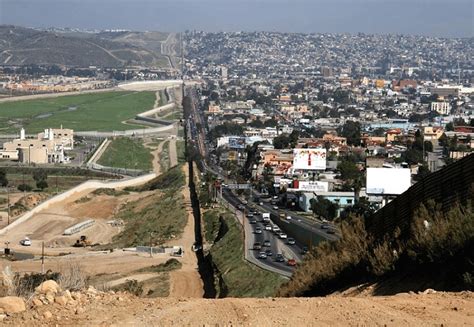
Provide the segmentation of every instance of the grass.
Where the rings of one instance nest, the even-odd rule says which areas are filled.
[[[126,125],[121,122],[134,118],[136,114],[143,112],[152,108],[155,100],[155,92],[135,92],[118,91],[114,92],[106,92],[33,100],[29,100],[0,103],[0,132],[5,133],[17,132],[23,126],[29,134],[39,132],[49,127],[58,128],[62,125],[66,128],[70,128],[76,131],[92,130],[105,131],[133,129],[137,126]]]
[[[114,237],[112,244],[115,247],[127,247],[141,245],[148,245],[151,239],[153,244],[162,244],[168,240],[176,238],[182,233],[187,220],[187,216],[183,201],[184,199],[181,193],[181,189],[185,182],[185,178],[180,166],[159,176],[161,179],[156,179],[146,184],[139,189],[143,191],[160,189],[160,192],[156,192],[139,200],[127,203],[114,218],[121,219],[125,222],[125,227],[118,235]]]
[[[181,164],[177,166],[173,167],[166,172],[160,175],[143,185],[135,187],[126,187],[125,190],[128,191],[133,191],[137,192],[150,191],[160,189],[181,188],[185,183],[185,178]]]
[[[118,168],[137,169],[145,171],[149,171],[152,170],[152,163],[153,157],[149,149],[146,148],[140,140],[125,138],[115,138],[109,145],[98,161],[98,164],[105,166]]]
[[[285,280],[277,274],[261,269],[245,261],[241,227],[230,213],[216,210],[210,210],[203,214],[206,239],[209,241],[215,239],[222,224],[227,231],[221,238],[214,243],[210,250],[214,264],[216,265],[226,286],[227,292],[226,296],[231,297],[266,297],[275,295],[276,291]]]
[[[159,161],[161,169],[161,172],[166,172],[170,167],[170,163],[169,144],[170,143],[167,139],[167,141],[164,141],[161,153],[159,155]]]
[[[185,151],[185,141],[179,140],[176,141],[177,156],[178,160],[178,164],[180,164],[186,162]]]
[[[77,176],[59,175],[61,176],[48,175],[47,179],[48,187],[45,192],[55,193],[56,191],[61,192],[72,188],[82,183],[91,179],[91,177],[87,176]],[[30,174],[13,174],[8,173],[7,178],[9,182],[9,186],[16,189],[19,185],[25,183],[31,185],[35,190],[36,186],[36,183]]]
[[[182,263],[176,259],[175,258],[171,258],[164,263],[158,265],[154,265],[147,267],[142,268],[135,271],[137,273],[148,273],[146,272],[157,273],[168,272],[174,270],[180,269],[182,267]]]

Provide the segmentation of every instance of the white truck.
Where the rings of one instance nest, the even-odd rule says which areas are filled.
[[[262,213],[262,216],[263,222],[270,222],[270,213]]]

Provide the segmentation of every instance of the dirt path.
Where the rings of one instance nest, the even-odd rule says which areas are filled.
[[[131,275],[111,281],[107,283],[107,286],[112,287],[126,283],[129,280],[135,280],[138,282],[144,281],[153,278],[157,277],[157,273],[143,273],[141,274],[135,274]]]
[[[181,238],[170,242],[170,245],[181,245],[184,249],[184,256],[181,258],[182,268],[171,272],[170,275],[170,297],[181,297],[202,298],[204,294],[203,284],[198,271],[198,266],[197,259],[191,248],[194,243],[195,238],[194,229],[194,217],[193,217],[189,190],[188,187],[183,187],[184,204],[185,204],[188,217],[188,221]],[[188,166],[184,164],[183,171],[186,176],[186,186],[188,183],[189,176],[188,171]]]
[[[157,174],[155,175],[159,175],[161,174],[160,159],[160,155],[162,151],[163,147],[165,141],[162,141],[158,146],[158,148],[152,152],[151,152],[153,156],[153,163],[152,161],[153,168],[153,172]],[[144,145],[147,146],[147,144]]]
[[[169,152],[170,168],[175,166],[178,164],[177,151],[176,142],[176,138],[172,138],[169,142]]]

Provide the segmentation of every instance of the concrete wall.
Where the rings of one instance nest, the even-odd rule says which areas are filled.
[[[67,191],[57,195],[46,201],[40,204],[20,217],[8,226],[4,227],[0,232],[0,235],[5,234],[9,230],[26,221],[41,211],[49,208],[50,206],[65,200],[76,193],[88,190],[94,190],[100,188],[120,188],[139,185],[147,182],[156,177],[156,173],[145,175],[135,178],[116,181],[106,182],[95,180],[89,180]]]

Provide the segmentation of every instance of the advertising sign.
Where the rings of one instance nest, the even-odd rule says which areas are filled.
[[[329,184],[328,182],[314,181],[300,181],[298,190],[301,191],[320,192],[328,192]]]
[[[366,190],[367,194],[380,195],[398,195],[406,191],[411,185],[411,172],[409,168],[367,168]]]
[[[326,149],[316,148],[309,148],[307,149],[294,149],[293,168],[299,170],[326,170]]]

